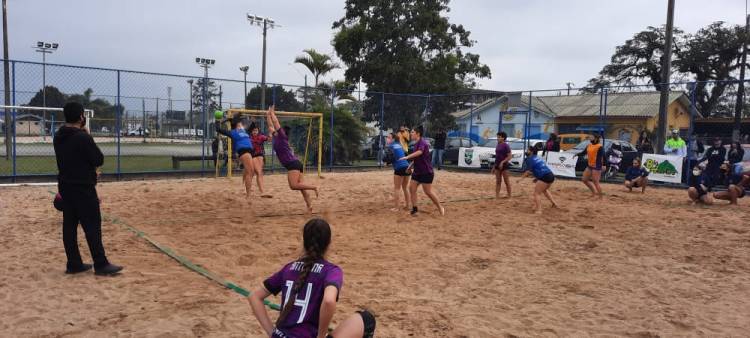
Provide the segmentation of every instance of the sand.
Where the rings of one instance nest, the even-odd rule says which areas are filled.
[[[634,337],[707,336],[746,336],[750,327],[750,198],[741,199],[739,206],[689,206],[685,190],[652,188],[645,195],[625,192],[621,186],[605,185],[606,200],[591,200],[581,182],[557,180],[552,190],[562,208],[553,210],[545,200],[545,215],[537,216],[531,212],[530,180],[516,185],[513,200],[492,200],[494,179],[488,174],[437,172],[435,190],[446,203],[447,216],[441,218],[421,193],[422,214],[418,217],[388,211],[392,176],[389,170],[360,173],[337,173],[309,179],[323,187],[315,208],[332,223],[334,237],[328,258],[343,268],[345,281],[334,323],[360,307],[369,307],[378,317],[377,337],[629,336]],[[119,224],[103,222],[104,242],[110,259],[127,267],[121,276],[97,277],[92,274],[64,275],[65,258],[61,238],[61,214],[53,210],[48,187],[0,188],[0,272],[0,336],[263,337],[262,332],[244,298],[183,267]],[[300,254],[301,226],[307,220],[300,194],[288,190],[285,175],[266,176],[272,199],[256,199],[248,206],[239,178],[117,182],[98,185],[104,214],[114,216],[211,271],[246,288],[257,288],[263,279]],[[79,230],[82,255],[90,262],[83,235]]]

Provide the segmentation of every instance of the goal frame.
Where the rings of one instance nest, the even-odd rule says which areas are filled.
[[[274,113],[280,117],[290,117],[310,119],[310,126],[317,119],[318,129],[318,142],[317,171],[318,177],[322,176],[323,137],[323,114],[315,112],[290,112],[278,111]],[[231,108],[226,110],[225,110],[227,117],[230,117],[240,113],[241,116],[258,117],[265,119],[266,114],[265,110],[244,109],[236,108]],[[312,128],[308,128],[308,145],[305,152],[303,163],[303,167],[307,166],[307,156],[309,148],[309,141],[312,136]],[[232,177],[232,156],[227,156],[227,177]],[[232,154],[232,142],[227,143],[228,154]],[[218,176],[219,161],[217,159],[216,176]],[[225,138],[225,136],[217,135],[220,139]],[[273,156],[273,150],[271,155]]]

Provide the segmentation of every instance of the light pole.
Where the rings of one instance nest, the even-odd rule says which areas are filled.
[[[288,63],[297,73],[304,77],[304,87],[303,94],[304,110],[307,111],[307,74],[304,74],[298,70],[298,68],[291,63]]]
[[[60,44],[56,43],[49,43],[38,41],[36,47],[31,47],[36,49],[36,52],[40,52],[42,55],[43,77],[43,86],[42,90],[43,102],[43,107],[46,107],[46,54],[50,54],[57,50]]]
[[[7,23],[7,0],[2,0],[3,35],[3,51],[4,83],[4,104],[7,106],[11,105],[10,100],[10,85],[8,44]],[[6,108],[5,111],[5,132],[6,140],[5,138],[6,150],[6,159],[10,158],[12,149],[11,140],[11,130],[16,126],[11,126],[12,123],[10,110]]]
[[[188,111],[189,117],[189,127],[191,138],[193,135],[193,99],[193,84],[194,80],[188,78],[187,82],[189,85],[189,113]]]
[[[42,54],[43,78],[42,97],[43,95],[43,107],[46,107],[46,55],[56,51],[59,45],[58,43],[49,43],[41,41],[38,41],[36,47],[31,48],[35,48],[36,52],[40,52]],[[46,110],[43,114],[43,140],[46,140]]]
[[[265,110],[265,100],[266,78],[266,43],[267,29],[270,28],[281,27],[273,19],[266,17],[256,16],[258,15],[247,14],[247,20],[253,25],[257,25],[262,27],[263,29],[262,66],[261,89],[261,110]]]
[[[244,93],[243,97],[244,103],[244,108],[248,110],[247,94],[248,96],[247,87],[247,75],[249,68],[249,66],[242,66],[238,69],[243,72],[244,76]]]
[[[208,70],[211,66],[215,64],[215,60],[196,57],[195,61],[198,65],[204,69],[204,75],[202,89],[202,108],[203,116],[202,120],[203,125],[202,146],[201,174],[205,171],[206,145],[206,137],[208,133],[208,100],[207,96],[208,76]]]

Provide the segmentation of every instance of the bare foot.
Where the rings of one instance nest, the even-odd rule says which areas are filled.
[[[553,203],[552,205],[553,206],[551,207],[556,209],[560,207],[556,204],[554,203]]]
[[[316,198],[319,198],[319,188],[317,187],[315,187],[314,191],[316,195]]]
[[[537,215],[542,215],[542,211],[541,208],[536,210],[533,212]]]
[[[307,214],[311,215],[312,213],[313,215],[313,209],[312,207],[308,207],[307,210]]]
[[[390,208],[392,209],[388,209],[393,212],[397,212],[401,210],[397,208]]]
[[[442,206],[440,206],[439,211],[441,215],[441,216],[445,216],[445,208]]]

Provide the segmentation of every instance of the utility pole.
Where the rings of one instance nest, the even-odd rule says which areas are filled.
[[[7,0],[2,0],[3,31],[3,50],[4,82],[4,104],[7,106],[11,105],[10,100],[10,80],[9,59],[7,25]],[[11,139],[11,130],[16,127],[12,125],[10,109],[6,108],[5,111],[5,135],[6,155],[6,159],[10,158],[12,150]]]
[[[746,18],[745,34],[743,44],[743,48],[740,69],[740,81],[738,85],[738,90],[737,99],[735,107],[735,111],[733,127],[732,138],[733,142],[737,142],[740,141],[741,135],[741,119],[744,106],[744,95],[745,67],[747,59],[748,37],[750,33],[750,14]]]
[[[36,49],[36,52],[40,52],[42,55],[42,76],[43,84],[42,89],[43,107],[47,108],[46,103],[46,55],[52,53],[58,48],[59,44],[57,43],[50,43],[38,41],[36,47],[31,47]],[[42,134],[43,136],[43,140],[46,140],[46,110],[43,113],[43,130]]]
[[[253,25],[257,25],[262,27],[263,31],[262,63],[261,90],[261,110],[265,110],[265,102],[266,80],[266,44],[267,32],[268,28],[272,29],[276,27],[281,27],[273,19],[266,17],[256,16],[258,15],[247,14],[247,20]]]
[[[189,85],[189,113],[188,111],[189,117],[189,131],[192,138],[193,135],[193,84],[194,80],[192,79],[188,79],[187,82]]]
[[[673,41],[674,6],[675,2],[674,0],[668,0],[667,22],[666,27],[665,45],[663,55],[662,74],[661,79],[662,79],[660,100],[658,125],[656,138],[657,142],[657,152],[662,152],[666,141],[668,109],[670,86],[672,49]]]
[[[570,96],[570,91],[572,87],[574,84],[572,82],[568,82],[566,83],[567,89],[567,96]]]
[[[249,69],[249,66],[242,66],[238,69],[243,72],[244,76],[244,92],[243,97],[244,105],[243,105],[245,109],[248,109],[247,94],[248,94],[247,89],[247,73]]]

